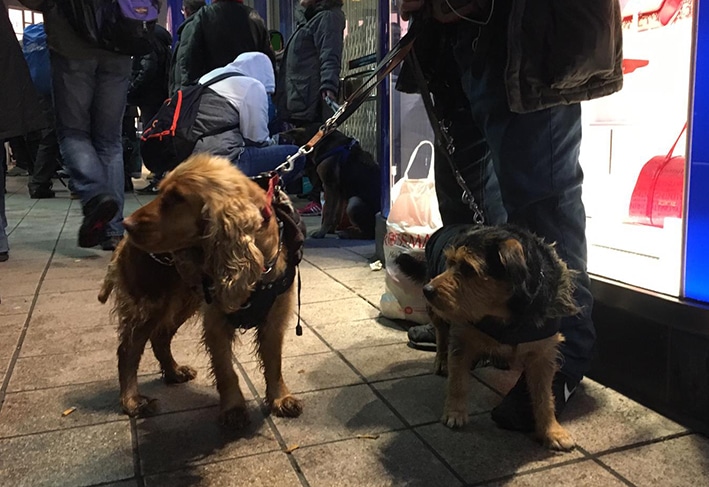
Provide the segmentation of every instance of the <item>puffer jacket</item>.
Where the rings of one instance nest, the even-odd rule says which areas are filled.
[[[617,0],[587,0],[580,2],[549,0],[496,0],[494,4],[497,20],[482,28],[463,22],[441,26],[423,21],[419,26],[421,33],[415,44],[417,55],[429,79],[441,74],[434,64],[439,49],[444,48],[442,43],[433,41],[439,37],[426,33],[431,31],[454,32],[458,33],[458,45],[469,51],[472,63],[491,62],[486,56],[500,53],[507,59],[495,60],[503,63],[508,102],[511,112],[524,113],[560,105],[571,104],[602,97],[618,91],[623,87],[622,63],[623,51],[620,7]],[[403,69],[396,89],[406,92],[418,91],[410,69]],[[473,52],[470,40],[475,38],[480,52]],[[501,52],[497,43],[506,44],[506,50]],[[467,41],[461,42],[462,34],[469,34]]]
[[[254,51],[266,54],[275,66],[275,55],[271,47],[267,30],[263,21],[256,11],[237,0],[219,0],[200,9],[185,26],[181,33],[181,39],[176,58],[174,77],[177,81],[172,88],[173,92],[187,85],[195,83],[200,77],[214,69],[227,65],[241,53]]]
[[[4,0],[0,0],[0,7],[2,11],[0,15],[0,84],[3,92],[0,98],[0,141],[48,127],[50,123],[45,119],[39,104],[39,97],[33,83],[21,48],[10,22]]]
[[[338,94],[343,46],[343,36],[345,25],[345,16],[342,10],[342,0],[322,0],[302,12],[296,30],[286,44],[278,75],[276,98],[277,116],[282,120],[296,120],[304,122],[312,122],[321,121],[322,115],[320,104],[322,90],[329,90]]]
[[[153,47],[151,52],[142,56],[133,58],[132,71],[127,103],[139,106],[146,105],[160,105],[168,96],[168,72],[171,54],[172,35],[160,25],[155,26],[155,36],[152,43]]]

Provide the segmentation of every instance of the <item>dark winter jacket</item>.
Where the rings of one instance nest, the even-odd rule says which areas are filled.
[[[168,88],[169,95],[171,96],[175,94],[177,90],[183,86],[181,69],[177,69],[178,58],[182,55],[180,50],[182,45],[183,39],[187,39],[184,31],[187,25],[194,19],[194,14],[186,19],[179,27],[177,31],[177,41],[174,46],[170,62]],[[192,29],[188,29],[188,36],[194,31]]]
[[[504,66],[507,97],[511,111],[521,113],[534,111],[553,106],[576,103],[601,97],[619,91],[623,86],[622,65],[622,33],[620,7],[617,0],[587,0],[582,2],[549,0],[496,0],[494,9],[499,9],[498,21],[481,28],[465,22],[440,26],[431,25],[432,29],[457,30],[458,55],[460,50],[468,50],[472,63],[501,62]],[[417,40],[415,48],[422,63],[435,59],[437,50],[442,48],[441,44],[431,41],[432,37],[426,36],[426,43]],[[407,92],[416,90],[408,70],[403,70],[397,88]],[[468,47],[477,38],[478,53]]]
[[[180,45],[176,55],[173,91],[194,83],[202,76],[212,70],[226,65],[235,60],[240,53],[253,51],[262,52],[268,56],[275,65],[275,55],[270,44],[268,32],[263,21],[256,11],[235,0],[220,0],[200,9],[185,26],[181,33]]]
[[[101,59],[113,57],[124,57],[125,55],[112,52],[92,45],[77,34],[63,14],[56,2],[48,0],[19,0],[22,4],[29,8],[43,13],[43,21],[47,35],[47,41],[49,49],[69,59]]]
[[[22,135],[48,127],[48,122],[43,115],[40,107],[37,93],[19,43],[12,28],[4,0],[0,0],[0,52],[0,86],[2,86],[2,94],[0,98],[0,142],[12,137]]]
[[[134,57],[130,85],[128,95],[128,103],[135,105],[160,105],[168,96],[168,72],[171,54],[172,35],[160,25],[155,26],[155,37],[153,41],[153,51],[141,57]]]
[[[321,121],[322,113],[320,103],[322,90],[329,90],[338,94],[343,48],[343,36],[345,25],[345,16],[342,10],[342,0],[322,0],[304,11],[295,31],[286,44],[278,75],[276,101],[278,116],[281,120],[296,120],[304,122],[312,122]]]

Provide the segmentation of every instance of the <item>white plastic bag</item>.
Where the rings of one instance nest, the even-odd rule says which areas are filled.
[[[394,261],[400,253],[405,252],[423,260],[425,246],[432,233],[442,226],[435,188],[434,173],[435,153],[433,144],[427,140],[421,141],[412,153],[402,178],[391,188],[392,202],[386,225],[387,229],[383,245],[386,270],[385,283],[386,290],[380,300],[380,311],[383,316],[395,319],[404,319],[424,325],[429,322],[421,284],[414,282],[402,273]],[[430,146],[432,155],[429,173],[425,179],[409,179],[409,173],[420,149],[424,145]]]

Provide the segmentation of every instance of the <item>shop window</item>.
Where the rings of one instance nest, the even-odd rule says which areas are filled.
[[[18,40],[21,41],[25,27],[34,24],[43,22],[43,17],[42,13],[18,8],[8,8],[8,15],[13,28],[13,30]]]
[[[589,273],[674,296],[680,293],[683,233],[682,217],[686,143],[686,125],[688,115],[693,26],[692,15],[692,0],[621,0],[623,18],[624,62],[624,88],[616,94],[583,104],[583,139],[580,158],[585,175],[584,198],[587,214],[587,233],[589,248]]]

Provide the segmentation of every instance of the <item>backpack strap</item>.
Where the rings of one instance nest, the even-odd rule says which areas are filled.
[[[244,74],[236,72],[227,72],[216,76],[209,80],[204,83],[197,83],[204,87],[208,87],[219,82],[232,77],[245,76]]]

